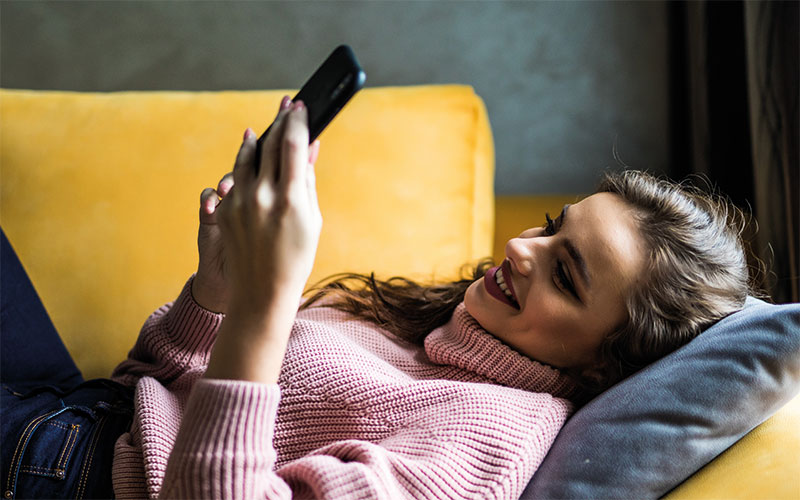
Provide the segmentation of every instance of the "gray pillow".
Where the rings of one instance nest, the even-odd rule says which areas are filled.
[[[520,498],[660,498],[777,411],[800,390],[800,304],[772,305],[749,297],[744,309],[718,322],[685,346],[616,385],[576,412],[563,428],[539,469]]]

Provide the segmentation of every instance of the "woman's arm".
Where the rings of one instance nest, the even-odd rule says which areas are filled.
[[[206,378],[232,379],[268,383],[276,382],[303,288],[310,274],[317,248],[322,221],[317,199],[313,166],[309,159],[314,156],[308,145],[307,110],[301,101],[293,104],[285,98],[277,118],[266,140],[258,164],[255,159],[256,135],[248,129],[233,170],[234,185],[217,209],[220,232],[225,246],[225,264],[231,292],[227,313],[209,363]]]
[[[217,242],[221,251],[217,265],[209,268],[218,270],[217,279],[229,292],[224,308],[226,312],[203,380],[195,385],[168,464],[162,496],[214,496],[221,495],[246,498],[269,482],[275,458],[272,437],[279,396],[277,381],[289,336],[303,289],[310,274],[317,248],[322,221],[317,199],[313,163],[317,156],[318,143],[308,146],[307,110],[302,102],[293,103],[286,97],[263,145],[261,158],[255,159],[256,137],[250,128],[246,133],[233,169],[233,185],[215,208],[216,236],[207,241]],[[235,426],[235,435],[221,434],[210,413],[220,413]],[[204,487],[207,475],[225,478],[226,491],[214,492]],[[236,455],[210,456],[206,452],[225,448]],[[208,295],[199,287],[192,292],[202,301]]]
[[[226,314],[204,378],[194,384],[166,470],[159,496],[166,498],[387,498],[439,498],[444,497],[517,498],[566,416],[568,405],[543,394],[544,405],[498,405],[493,392],[463,411],[440,411],[421,415],[421,422],[431,422],[430,427],[401,427],[378,443],[345,438],[317,450],[276,470],[277,453],[273,441],[280,395],[277,380],[302,289],[310,273],[321,224],[307,146],[306,112],[302,107],[282,109],[264,148],[259,172],[252,168],[256,136],[248,132],[234,168],[234,186],[217,208],[230,294]],[[502,413],[485,414],[486,407],[500,408]],[[509,431],[496,438],[499,427]]]
[[[375,442],[345,438],[315,450],[276,469],[276,452],[273,442],[280,393],[277,385],[235,381],[199,380],[186,407],[180,434],[172,451],[160,494],[161,498],[267,498],[272,499],[313,498],[323,499],[362,498],[394,500],[455,498],[516,499],[540,464],[569,413],[570,404],[547,394],[528,393],[511,397],[483,384],[466,384],[447,388],[453,397],[417,410],[408,424],[394,424],[393,432]],[[376,421],[373,433],[382,426]],[[291,438],[283,446],[292,447]]]
[[[132,385],[143,376],[154,377],[166,385],[185,372],[202,373],[208,365],[210,354],[235,287],[238,294],[232,316],[223,329],[235,332],[224,336],[209,377],[255,380],[262,376],[254,371],[271,365],[276,374],[281,362],[285,344],[316,249],[321,221],[314,183],[313,164],[318,156],[319,141],[308,147],[303,107],[287,119],[290,101],[285,97],[274,127],[284,133],[282,137],[272,133],[264,150],[264,169],[256,176],[254,165],[255,134],[248,128],[232,174],[226,174],[215,189],[205,188],[200,198],[198,241],[199,261],[197,273],[189,281],[176,301],[159,309],[148,318],[128,358],[115,369],[112,377],[119,382]],[[282,178],[275,165],[279,160],[289,166]],[[233,190],[236,178],[241,182],[238,191]],[[232,272],[237,272],[235,285],[230,276]],[[233,192],[230,203],[221,203]],[[281,154],[283,142],[288,146]]]
[[[224,316],[221,314],[213,313],[202,307],[193,299],[191,289],[196,277],[191,277],[175,301],[161,307],[148,318],[141,329],[138,339],[128,354],[128,358],[116,367],[111,378],[119,383],[134,386],[141,377],[147,376],[155,378],[167,387],[175,380],[186,373],[194,373],[197,377],[207,366],[212,348]]]

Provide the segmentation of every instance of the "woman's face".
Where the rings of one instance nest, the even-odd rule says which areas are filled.
[[[533,359],[561,368],[589,368],[597,362],[600,342],[627,318],[625,299],[640,275],[644,264],[644,250],[631,210],[624,200],[616,194],[597,193],[573,205],[567,205],[558,217],[543,227],[529,229],[507,243],[505,248],[506,258],[498,271],[494,268],[468,288],[465,298],[466,310],[488,331],[521,353]],[[505,285],[497,285],[498,278],[504,281]]]

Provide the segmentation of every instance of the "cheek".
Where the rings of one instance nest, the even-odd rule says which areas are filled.
[[[464,299],[467,310],[473,317],[484,315],[487,308],[491,306],[487,299],[490,298],[484,288],[483,277],[470,285],[466,291]]]
[[[506,307],[498,302],[486,292],[482,278],[470,285],[466,291],[464,301],[467,312],[486,330],[494,334],[501,329],[505,316],[502,309]]]
[[[586,328],[586,317],[578,309],[554,293],[540,293],[535,296],[529,295],[524,310],[515,326],[518,330],[525,331],[539,342],[557,344],[569,343],[580,332]]]
[[[471,305],[473,302],[474,293],[474,289],[476,285],[480,280],[472,283],[467,289],[465,293],[464,301],[468,312],[472,315],[471,309]]]
[[[464,301],[467,312],[474,318],[480,322],[481,322],[480,318],[484,315],[482,311],[486,308],[482,304],[480,293],[479,286],[483,286],[482,279],[471,284],[468,288],[465,294]]]
[[[525,322],[529,324],[534,324],[541,328],[542,327],[551,326],[561,321],[565,320],[570,313],[569,306],[556,294],[544,287],[539,287],[539,290],[533,290],[527,296],[524,310],[522,315]]]

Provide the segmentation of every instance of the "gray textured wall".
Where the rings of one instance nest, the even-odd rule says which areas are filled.
[[[495,137],[497,165],[496,190],[499,194],[586,192],[592,189],[601,170],[615,165],[611,151],[616,142],[622,160],[636,167],[668,172],[667,5],[663,2],[570,2],[408,1],[136,2],[29,2],[1,1],[0,6],[0,83],[3,87],[102,91],[164,89],[194,90],[291,88],[299,86],[334,46],[345,41],[354,48],[368,74],[368,86],[440,83],[472,84],[486,102]]]

